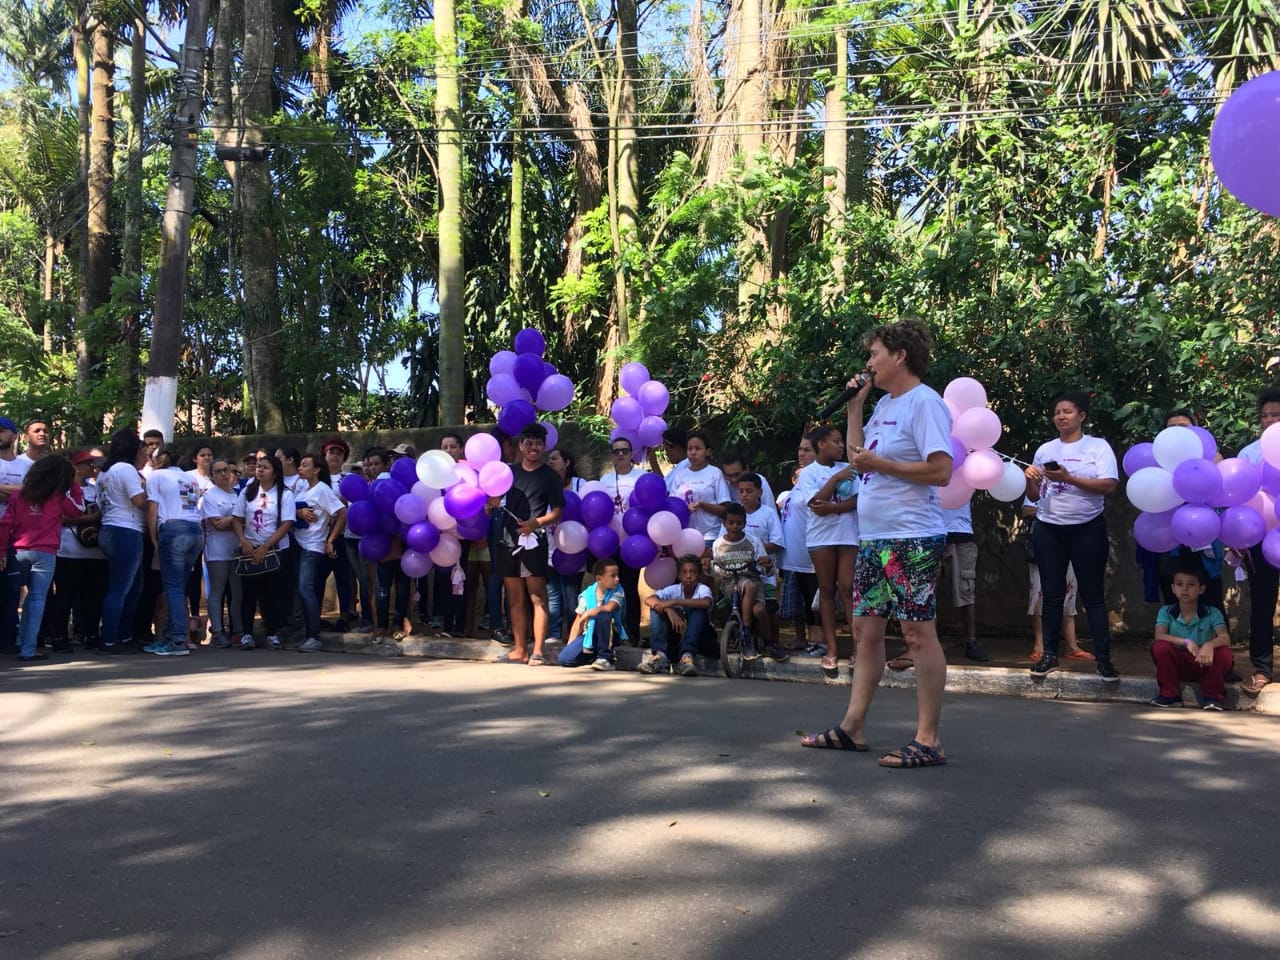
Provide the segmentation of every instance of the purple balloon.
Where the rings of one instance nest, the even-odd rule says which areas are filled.
[[[619,536],[611,527],[601,526],[591,530],[588,539],[588,551],[597,558],[611,557],[619,551]]]
[[[1200,548],[1208,545],[1220,535],[1220,523],[1217,513],[1210,507],[1192,504],[1187,504],[1176,509],[1173,513],[1171,524],[1172,531],[1180,543],[1192,548]]]
[[[554,372],[544,380],[540,387],[536,396],[536,405],[538,409],[546,411],[558,411],[563,409],[571,403],[574,393],[574,383],[568,377]]]
[[[516,436],[529,424],[535,422],[537,418],[537,413],[532,403],[522,399],[515,399],[506,404],[500,413],[498,423],[501,430],[510,436]]]
[[[389,471],[391,478],[403,484],[406,490],[411,490],[413,486],[418,480],[416,469],[416,462],[414,458],[405,456],[397,459],[393,462]]]
[[[513,376],[509,373],[500,373],[491,376],[486,385],[486,396],[490,402],[500,407],[504,406],[514,400],[521,398],[521,388]]]
[[[376,531],[384,534],[390,537],[399,535],[401,527],[401,523],[393,512],[380,510],[377,514]]]
[[[620,555],[623,563],[634,569],[641,569],[658,557],[658,547],[645,535],[631,535],[621,542],[620,549]]]
[[[396,500],[394,511],[397,517],[402,523],[411,525],[422,521],[426,515],[426,506],[421,499],[409,492]]]
[[[1139,514],[1134,523],[1134,538],[1139,545],[1154,553],[1166,553],[1179,545],[1178,537],[1173,531],[1171,522],[1174,511],[1166,511],[1157,513],[1145,512]]]
[[[1152,466],[1158,466],[1154,456],[1154,445],[1150,441],[1132,445],[1123,457],[1123,468],[1126,475],[1131,476],[1141,469]]]
[[[369,485],[366,479],[359,474],[351,473],[341,479],[339,486],[339,493],[351,504],[365,500],[368,496]]]
[[[482,540],[486,538],[489,528],[489,517],[482,511],[471,517],[458,519],[456,527],[456,534],[460,540]]]
[[[370,497],[381,512],[394,513],[396,503],[400,497],[408,493],[408,488],[398,480],[389,477],[376,480],[370,487]]]
[[[1249,507],[1235,506],[1226,509],[1221,515],[1221,523],[1220,538],[1226,546],[1239,550],[1243,550],[1261,543],[1267,531],[1265,520],[1257,510]]]
[[[633,431],[638,428],[644,416],[644,413],[638,401],[632,397],[625,396],[615,399],[611,407],[611,415],[617,426],[626,431]]]
[[[666,501],[663,508],[673,513],[680,519],[682,527],[689,527],[691,513],[688,506],[683,499],[675,496],[666,497]]]
[[[347,510],[347,528],[357,536],[363,536],[377,529],[378,511],[373,502],[366,499],[361,499],[351,503]]]
[[[650,513],[638,507],[631,507],[624,512],[622,518],[623,529],[629,535],[635,535],[644,534],[647,530],[647,526]]]
[[[1218,110],[1210,134],[1210,152],[1215,172],[1227,190],[1246,205],[1274,216],[1280,216],[1280,181],[1275,174],[1280,165],[1280,70],[1261,75],[1240,86]]]
[[[576,492],[567,489],[564,493],[565,500],[560,519],[563,521],[576,521],[581,522],[581,508],[582,500]]]
[[[1218,446],[1214,437],[1207,429],[1197,425],[1193,425],[1189,427],[1200,439],[1205,459],[1213,462],[1218,451]]]
[[[545,371],[540,356],[533,353],[527,352],[518,355],[513,370],[513,374],[518,384],[535,396],[545,377]]]
[[[483,510],[487,495],[477,487],[472,487],[462,483],[458,483],[449,488],[444,495],[445,509],[449,514],[457,519],[461,519],[473,517]]]
[[[563,575],[569,575],[583,571],[589,552],[585,550],[574,553],[568,553],[558,550],[552,555],[551,562],[555,570]]]
[[[629,362],[622,367],[619,373],[619,383],[623,390],[630,394],[635,395],[646,381],[650,380],[649,372],[645,365],[638,362]]]
[[[1261,476],[1260,485],[1261,489],[1274,497],[1280,497],[1280,469],[1264,461],[1261,465]]]
[[[637,481],[630,499],[634,505],[652,512],[662,507],[667,497],[665,482],[662,477],[653,473],[644,473]]]
[[[1222,495],[1217,504],[1223,506],[1240,506],[1252,498],[1261,489],[1262,471],[1259,466],[1241,458],[1228,458],[1218,463],[1217,468],[1222,480]]]
[[[1172,472],[1172,481],[1175,492],[1190,504],[1207,504],[1214,503],[1221,498],[1223,492],[1221,475],[1213,462],[1203,459],[1192,459],[1181,462]]]
[[[516,353],[508,350],[501,350],[494,354],[489,363],[489,371],[492,376],[496,376],[501,374],[510,375],[516,359]]]
[[[639,442],[639,446],[655,448],[661,445],[663,435],[667,428],[666,421],[659,415],[647,415],[642,419],[636,432]]]
[[[582,523],[589,528],[607,527],[613,517],[615,510],[615,504],[613,498],[606,493],[596,490],[582,498],[580,512]]]
[[[1280,568],[1280,527],[1269,531],[1264,538],[1261,544],[1261,551],[1266,561],[1274,567]]]
[[[953,473],[961,467],[967,457],[968,453],[962,441],[955,436],[951,436],[952,460],[952,467]]]
[[[546,347],[545,339],[539,331],[533,328],[524,328],[516,334],[514,340],[514,346],[516,354],[534,354],[541,359]]]
[[[368,561],[377,562],[383,560],[390,551],[391,545],[391,536],[379,531],[371,531],[362,537],[359,549],[361,556]]]
[[[669,391],[660,381],[650,380],[642,384],[637,392],[636,397],[644,413],[648,416],[660,417],[665,411],[669,403]]]
[[[424,521],[412,525],[404,538],[406,546],[425,555],[436,548],[440,540],[440,532],[433,524]]]
[[[429,556],[425,553],[409,549],[402,554],[400,562],[402,572],[411,578],[422,577],[431,571],[433,564]]]

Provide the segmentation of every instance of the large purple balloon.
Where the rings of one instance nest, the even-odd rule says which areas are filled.
[[[541,358],[545,350],[545,339],[539,331],[533,328],[524,328],[516,334],[514,340],[514,347],[517,354],[531,353]]]
[[[486,494],[477,487],[472,487],[462,483],[458,483],[448,489],[444,494],[445,510],[456,519],[463,519],[472,517],[479,513],[483,508],[487,498]]]
[[[427,505],[417,496],[409,493],[397,499],[394,509],[397,519],[403,523],[411,525],[420,522],[426,518]]]
[[[380,511],[393,513],[397,500],[408,492],[408,486],[393,478],[388,477],[376,480],[370,487],[371,498]]]
[[[1280,179],[1275,175],[1280,166],[1280,71],[1273,71],[1252,79],[1237,89],[1219,109],[1211,131],[1210,149],[1214,170],[1226,188],[1243,203],[1265,213],[1280,217]]]
[[[603,526],[592,530],[588,537],[588,551],[597,558],[611,557],[619,551],[619,536],[611,527]]]
[[[951,436],[952,468],[953,473],[959,470],[965,461],[968,455],[967,450],[962,442],[956,436]]]
[[[1139,545],[1154,553],[1166,553],[1179,545],[1179,539],[1172,529],[1171,522],[1174,511],[1167,511],[1158,513],[1142,512],[1136,519],[1134,525],[1134,538]]]
[[[407,456],[396,459],[391,465],[390,474],[391,478],[403,484],[408,492],[418,480],[416,469],[416,459]]]
[[[637,535],[646,533],[650,513],[638,507],[631,507],[624,512],[622,518],[623,529],[629,535]]]
[[[482,511],[471,517],[458,519],[455,530],[457,537],[461,540],[484,540],[487,536],[490,518]]]
[[[665,385],[655,380],[649,380],[642,384],[636,393],[636,397],[644,413],[649,416],[661,416],[667,408],[669,401],[669,392]]]
[[[1274,496],[1280,496],[1280,469],[1264,461],[1261,465],[1261,478],[1260,485],[1262,490]]]
[[[658,547],[645,535],[631,535],[621,542],[620,549],[620,555],[623,563],[634,569],[641,569],[653,561],[658,555]]]
[[[1221,523],[1220,538],[1226,546],[1239,550],[1243,550],[1259,544],[1263,539],[1267,531],[1265,521],[1258,511],[1250,507],[1232,506],[1221,513]]]
[[[518,355],[513,369],[513,374],[518,384],[535,396],[545,377],[545,372],[542,360],[539,355],[532,353],[523,353]]]
[[[363,536],[376,529],[378,521],[378,513],[377,508],[373,502],[366,499],[361,499],[351,503],[347,511],[347,527],[355,536]]]
[[[649,372],[645,365],[638,362],[629,362],[622,367],[619,373],[619,382],[623,390],[634,396],[645,382],[650,380]]]
[[[1205,504],[1216,503],[1222,496],[1222,478],[1215,464],[1206,459],[1190,459],[1179,463],[1172,473],[1172,481],[1175,492],[1190,504]]]
[[[390,537],[399,535],[402,524],[392,511],[378,511],[377,516],[376,530]]]
[[[667,428],[667,423],[661,416],[653,415],[646,415],[641,421],[636,431],[640,446],[654,448],[661,445],[663,435]]]
[[[615,504],[613,499],[606,493],[597,490],[586,495],[582,499],[580,512],[583,524],[589,528],[605,527],[610,523],[615,511]]]
[[[560,411],[569,405],[573,399],[574,389],[573,381],[566,376],[556,373],[546,378],[541,385],[536,395],[536,405],[538,409],[546,411]]]
[[[1280,568],[1280,527],[1269,531],[1264,538],[1261,544],[1261,551],[1266,561],[1274,567]]]
[[[1123,468],[1126,475],[1131,476],[1141,469],[1147,467],[1158,466],[1154,456],[1154,445],[1150,441],[1132,445],[1123,457]]]
[[[1259,490],[1262,478],[1262,471],[1259,466],[1241,458],[1227,458],[1218,463],[1217,468],[1222,480],[1222,495],[1217,504],[1223,506],[1240,506],[1252,498]]]
[[[366,479],[359,474],[353,473],[342,478],[339,485],[339,493],[351,504],[365,500],[368,496],[369,485]]]
[[[562,521],[581,521],[581,507],[582,501],[578,494],[574,491],[566,490],[564,494],[565,503],[562,509],[561,518]]]
[[[486,385],[486,395],[489,401],[495,405],[502,407],[514,400],[521,398],[521,387],[510,373],[499,373],[490,377]]]
[[[402,554],[400,562],[402,572],[412,578],[425,576],[432,569],[433,564],[429,556],[425,553],[409,549]]]
[[[583,571],[588,555],[586,550],[574,553],[568,553],[558,550],[553,554],[551,562],[555,570],[563,575],[569,575]]]
[[[666,499],[666,486],[662,477],[653,473],[646,473],[637,480],[630,499],[634,505],[651,512],[662,507]]]
[[[1177,537],[1179,543],[1195,548],[1200,548],[1208,545],[1220,535],[1220,523],[1217,513],[1209,507],[1191,504],[1187,504],[1176,509],[1173,514],[1171,522],[1172,531]]]
[[[638,401],[632,397],[623,396],[616,399],[611,406],[611,415],[618,427],[626,431],[633,431],[638,428],[644,416],[644,413]]]
[[[405,542],[408,547],[426,555],[438,545],[440,538],[440,532],[433,524],[424,521],[412,525],[405,537]]]
[[[687,504],[681,497],[671,496],[666,498],[664,508],[675,514],[680,520],[682,527],[686,527],[689,525],[691,513]]]
[[[1218,451],[1218,446],[1216,441],[1212,434],[1205,428],[1197,425],[1193,425],[1189,428],[1200,438],[1205,460],[1214,461]]]
[[[390,551],[391,539],[389,535],[379,531],[371,531],[361,538],[359,550],[362,557],[370,562],[378,562],[385,558]]]
[[[491,375],[495,376],[503,374],[510,375],[514,366],[516,358],[516,353],[508,350],[501,350],[494,354],[489,363],[489,370]]]
[[[510,436],[516,436],[529,424],[535,422],[537,418],[537,413],[532,403],[522,399],[516,399],[509,402],[502,410],[499,416],[498,424],[500,429]]]

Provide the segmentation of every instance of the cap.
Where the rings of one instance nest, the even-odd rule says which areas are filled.
[[[82,450],[72,453],[68,458],[71,464],[78,465],[95,460],[95,455],[89,450]]]
[[[18,432],[18,427],[13,421],[6,417],[0,416],[0,429],[16,433]]]
[[[413,457],[417,456],[416,448],[407,443],[402,443],[392,448],[390,452],[396,456]]]
[[[339,437],[332,437],[327,439],[322,443],[321,452],[325,453],[330,449],[335,448],[340,449],[343,453],[344,457],[349,455],[350,451],[350,447],[344,440]]]

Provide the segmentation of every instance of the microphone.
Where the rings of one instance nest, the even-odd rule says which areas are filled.
[[[854,385],[847,388],[816,415],[819,422],[828,420],[842,407],[873,379],[873,373],[864,370],[858,372],[854,378]]]

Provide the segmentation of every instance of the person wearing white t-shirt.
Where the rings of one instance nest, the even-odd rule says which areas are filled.
[[[620,517],[630,508],[630,498],[638,481],[647,472],[634,463],[634,451],[630,440],[620,436],[610,442],[610,460],[613,470],[601,474],[599,481],[614,501],[616,514]],[[623,612],[625,629],[629,638],[638,643],[640,635],[641,602],[639,592],[640,570],[625,563],[619,554],[620,581],[627,600]]]
[[[703,431],[691,431],[686,440],[687,464],[675,467],[665,478],[668,493],[684,500],[690,511],[689,525],[702,532],[708,551],[718,534],[724,503],[732,500],[721,469],[708,463],[710,448],[708,436]]]
[[[817,582],[806,544],[806,532],[810,513],[804,501],[795,497],[793,489],[778,495],[778,508],[783,527],[784,545],[780,563],[782,575],[779,618],[793,621],[797,647],[810,657],[826,655],[825,645],[809,638],[808,626],[815,623],[813,603],[817,590]],[[802,436],[798,445],[796,467],[793,471],[791,480],[793,488],[802,469],[815,460],[816,455],[807,436]]]
[[[1068,566],[1073,567],[1093,638],[1097,670],[1105,682],[1118,682],[1120,678],[1110,658],[1110,637],[1105,592],[1105,572],[1110,547],[1103,513],[1106,497],[1119,485],[1115,453],[1106,441],[1082,432],[1091,405],[1088,393],[1068,389],[1054,400],[1053,421],[1059,437],[1041,445],[1026,470],[1028,498],[1037,504],[1037,515],[1031,533],[1043,590],[1044,655],[1030,669],[1032,677],[1040,678],[1057,669],[1063,603],[1065,598]]]
[[[214,647],[230,648],[232,635],[239,637],[243,632],[241,621],[241,581],[234,574],[238,544],[232,516],[240,495],[235,489],[235,478],[230,461],[219,458],[210,463],[210,472],[214,485],[203,493],[200,501],[199,510],[204,536],[203,556],[209,579],[208,602],[207,606]],[[224,617],[224,605],[229,611],[229,624]]]
[[[102,652],[139,652],[139,648],[130,643],[142,588],[144,509],[146,497],[140,470],[148,461],[151,449],[143,443],[132,428],[125,428],[113,434],[108,448],[105,468],[100,475],[98,503],[102,514],[99,544],[108,561],[108,582],[103,604],[101,642]]]
[[[292,597],[287,591],[287,574],[275,551],[288,549],[290,532],[295,522],[296,510],[294,495],[286,488],[280,460],[273,456],[260,456],[255,471],[255,477],[241,492],[233,513],[233,525],[240,548],[241,556],[258,568],[271,567],[270,556],[275,556],[274,569],[241,577],[243,633],[239,645],[240,649],[251,650],[256,646],[252,633],[255,611],[261,606],[268,643],[273,650],[284,649],[279,633],[289,614]]]
[[[778,662],[785,662],[790,656],[779,642],[778,589],[777,564],[782,554],[784,538],[780,516],[772,503],[765,507],[763,494],[764,480],[759,474],[747,472],[737,480],[738,500],[746,514],[746,533],[761,542],[772,563],[772,569],[761,576],[767,615],[766,621],[762,625],[765,632],[765,656]]]
[[[152,456],[153,469],[147,481],[147,530],[158,559],[162,588],[168,605],[163,637],[145,647],[145,651],[160,656],[188,656],[188,622],[186,614],[186,581],[203,546],[203,535],[199,513],[200,488],[178,465],[176,451],[171,444],[163,444]]]
[[[340,612],[340,617],[335,628],[338,632],[368,632],[372,630],[373,614],[373,601],[363,562],[358,553],[359,539],[344,529],[342,540],[338,544],[337,554],[326,566],[333,576]],[[348,473],[343,469],[350,455],[349,445],[340,437],[335,436],[323,441],[322,451],[329,469],[331,487],[340,494],[341,481]],[[357,616],[357,590],[364,616]]]
[[[851,613],[857,661],[865,667],[854,671],[848,708],[839,725],[819,735],[803,738],[803,746],[867,750],[864,726],[885,662],[885,631],[889,615],[898,617],[915,668],[917,683],[917,728],[911,742],[880,757],[879,764],[892,768],[915,768],[946,763],[940,740],[939,725],[946,674],[946,661],[936,631],[936,586],[945,543],[945,526],[936,487],[951,481],[951,416],[941,397],[922,381],[929,367],[932,336],[918,320],[910,319],[872,329],[862,340],[868,351],[865,376],[854,377],[848,385],[856,390],[848,404],[847,449],[850,465],[861,479],[857,511],[861,542],[855,566]],[[864,426],[864,405],[873,385],[885,391]]]
[[[677,583],[659,590],[645,598],[644,603],[650,610],[650,650],[638,667],[640,672],[648,674],[666,673],[671,669],[670,647],[672,635],[679,635],[681,643],[677,672],[682,676],[697,676],[695,660],[699,638],[708,627],[713,598],[710,587],[701,581],[702,567],[700,559],[688,554],[678,560]]]
[[[309,486],[301,492],[299,503],[305,503],[305,507],[296,507],[298,515],[306,517],[306,526],[294,530],[300,550],[298,589],[304,622],[305,638],[298,650],[305,652],[315,652],[323,649],[318,635],[320,628],[321,596],[326,568],[325,561],[336,557],[345,525],[345,504],[330,486],[328,468],[323,457],[318,454],[306,454],[300,459],[298,474]]]
[[[724,476],[733,502],[740,502],[738,486],[740,478],[747,474],[753,474],[758,477],[762,493],[760,502],[768,509],[776,510],[776,498],[767,479],[760,473],[751,469],[744,455],[735,451],[731,451],[721,456],[719,465]]]
[[[205,578],[202,552],[197,557],[186,584],[186,599],[188,615],[188,632],[203,630],[203,622],[200,618],[200,603]],[[207,444],[199,444],[190,455],[191,468],[186,471],[187,478],[197,485],[201,494],[213,487],[214,483],[211,473],[211,465],[215,456],[212,447]]]
[[[1250,606],[1250,658],[1253,674],[1241,684],[1246,693],[1256,696],[1272,680],[1273,672],[1274,620],[1277,598],[1280,593],[1280,571],[1269,563],[1263,553],[1260,544],[1250,548],[1251,572],[1249,576]],[[1258,394],[1256,407],[1259,420],[1260,433],[1280,423],[1280,389],[1268,388]],[[1237,457],[1259,466],[1264,465],[1260,438],[1241,450]]]

